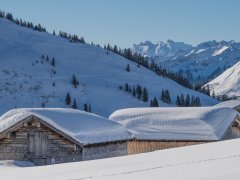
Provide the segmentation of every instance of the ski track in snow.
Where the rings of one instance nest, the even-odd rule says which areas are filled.
[[[201,160],[193,161],[189,161],[173,164],[167,164],[160,166],[153,167],[149,168],[138,169],[133,171],[125,171],[117,173],[109,174],[105,174],[98,176],[91,176],[80,178],[70,179],[73,180],[81,180],[97,178],[104,177],[112,177],[127,174],[131,174],[143,172],[159,169],[175,167],[187,165],[196,164],[198,164],[213,161],[228,159],[232,159],[239,158],[240,161],[240,154],[235,154],[237,155],[225,156],[217,158],[210,158]]]

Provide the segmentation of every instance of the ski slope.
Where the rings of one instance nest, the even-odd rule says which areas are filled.
[[[16,180],[16,176],[18,180],[50,180],[54,179],[61,180],[120,180],[124,179],[131,180],[131,179],[144,180],[148,179],[155,180],[163,179],[166,180],[216,180],[224,180],[228,179],[233,180],[238,180],[240,175],[239,169],[240,161],[240,154],[239,150],[240,146],[240,142],[239,138],[234,140],[231,140],[213,143],[170,149],[135,155],[112,158],[106,159],[64,164],[36,167],[23,167],[26,166],[31,166],[31,164],[27,163],[26,164],[13,161],[0,161],[0,173],[1,179],[8,180]]]
[[[41,107],[43,103],[47,108],[71,108],[71,105],[65,105],[65,98],[68,91],[71,94],[72,102],[75,97],[79,109],[83,109],[83,104],[87,103],[90,104],[94,113],[107,117],[114,111],[118,109],[133,107],[148,107],[150,100],[155,97],[159,98],[162,89],[169,89],[173,104],[171,106],[175,106],[176,96],[181,93],[200,97],[202,105],[213,105],[218,102],[207,96],[183,87],[172,80],[160,77],[143,67],[139,67],[134,63],[116,54],[107,51],[101,48],[84,44],[73,44],[66,40],[47,33],[34,31],[17,25],[0,18],[0,58],[1,62],[0,73],[0,115],[8,110],[14,108],[31,107]],[[149,96],[149,102],[145,103],[138,100],[128,93],[119,90],[119,86],[127,83],[132,86],[139,84],[143,87],[145,86],[148,90]],[[74,88],[71,82],[74,73],[79,82],[78,88]],[[51,66],[51,61],[54,56],[55,62],[55,67]],[[130,66],[130,72],[125,71],[128,63]],[[169,106],[161,101],[159,106]],[[48,54],[49,60],[45,59]],[[44,54],[44,59],[40,58]]]

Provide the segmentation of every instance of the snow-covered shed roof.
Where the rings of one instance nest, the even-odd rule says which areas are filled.
[[[130,139],[132,135],[121,125],[115,122],[100,116],[96,115],[92,113],[88,113],[83,111],[71,109],[51,108],[47,109],[47,108],[26,108],[22,109],[14,109],[7,112],[0,117],[0,134],[4,132],[9,128],[22,121],[28,117],[33,116],[50,125],[69,136],[73,139],[81,144],[91,144],[107,142],[112,141],[119,141],[123,140]]]
[[[135,108],[125,109],[119,110],[110,115],[110,119],[120,123],[128,130],[133,133],[136,138],[140,140],[182,140],[205,141],[211,141],[220,140],[224,135],[228,127],[233,123],[234,119],[238,116],[238,112],[236,110],[229,108],[198,107],[191,107],[173,108]]]
[[[231,100],[223,102],[220,103],[215,105],[214,107],[224,107],[235,108],[240,107],[240,99],[234,99],[236,100]]]

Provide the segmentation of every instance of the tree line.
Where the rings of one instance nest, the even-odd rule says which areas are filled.
[[[132,86],[127,83],[123,84],[125,85],[121,85],[120,84],[119,89],[124,91],[130,94],[140,100],[144,102],[148,102],[149,100],[149,96],[147,88],[140,85],[139,84],[135,85]],[[199,97],[197,96],[190,96],[188,93],[185,97],[184,94],[180,94],[182,95],[177,95],[176,102],[174,103],[178,106],[183,107],[197,107],[201,106],[201,101]],[[170,93],[168,89],[162,89],[159,99],[160,100],[165,103],[168,104],[172,104],[172,99]],[[154,98],[150,100],[150,107],[159,107],[159,105],[158,98],[154,97]]]
[[[193,85],[190,83],[186,77],[179,73],[172,72],[158,65],[157,65],[152,59],[150,64],[148,58],[143,56],[139,53],[133,53],[133,51],[129,48],[122,49],[117,47],[117,45],[114,45],[113,47],[108,44],[109,45],[104,45],[104,49],[111,51],[124,57],[138,64],[139,65],[141,65],[148,69],[153,71],[158,75],[164,77],[166,77],[175,81],[185,87],[193,89]]]
[[[36,31],[43,32],[48,32],[45,27],[44,27],[40,24],[35,25],[31,22],[25,21],[20,18],[21,19],[15,18],[14,18],[12,14],[7,12],[6,12],[0,10],[0,18],[3,18],[8,20],[16,24],[24,27],[29,28]],[[66,39],[73,43],[86,43],[84,38],[82,37],[77,37],[79,36],[75,34],[71,34],[63,31],[59,31],[58,36]],[[52,35],[56,36],[56,33],[54,29]]]

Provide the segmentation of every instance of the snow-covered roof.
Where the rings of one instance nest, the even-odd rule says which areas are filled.
[[[110,119],[120,123],[128,130],[133,133],[136,138],[140,140],[186,140],[211,141],[220,140],[223,136],[227,129],[231,124],[235,118],[239,114],[236,110],[229,108],[200,107],[183,107],[181,108],[134,108],[118,110],[111,115]]]
[[[240,106],[240,99],[234,99],[236,100],[231,100],[223,102],[220,103],[214,106],[215,107],[224,107],[235,108],[239,106]]]
[[[25,108],[23,109],[14,109],[9,111],[0,117],[0,134],[9,128],[22,121],[30,116],[34,116],[40,119],[46,123],[52,126],[58,130],[66,134],[81,144],[89,144],[100,143],[104,142],[125,140],[131,138],[131,133],[126,130],[123,126],[115,122],[94,114],[92,113],[88,113],[83,111],[71,109],[63,109],[59,108],[57,109],[53,108],[49,109],[45,108],[37,108],[29,109]]]

